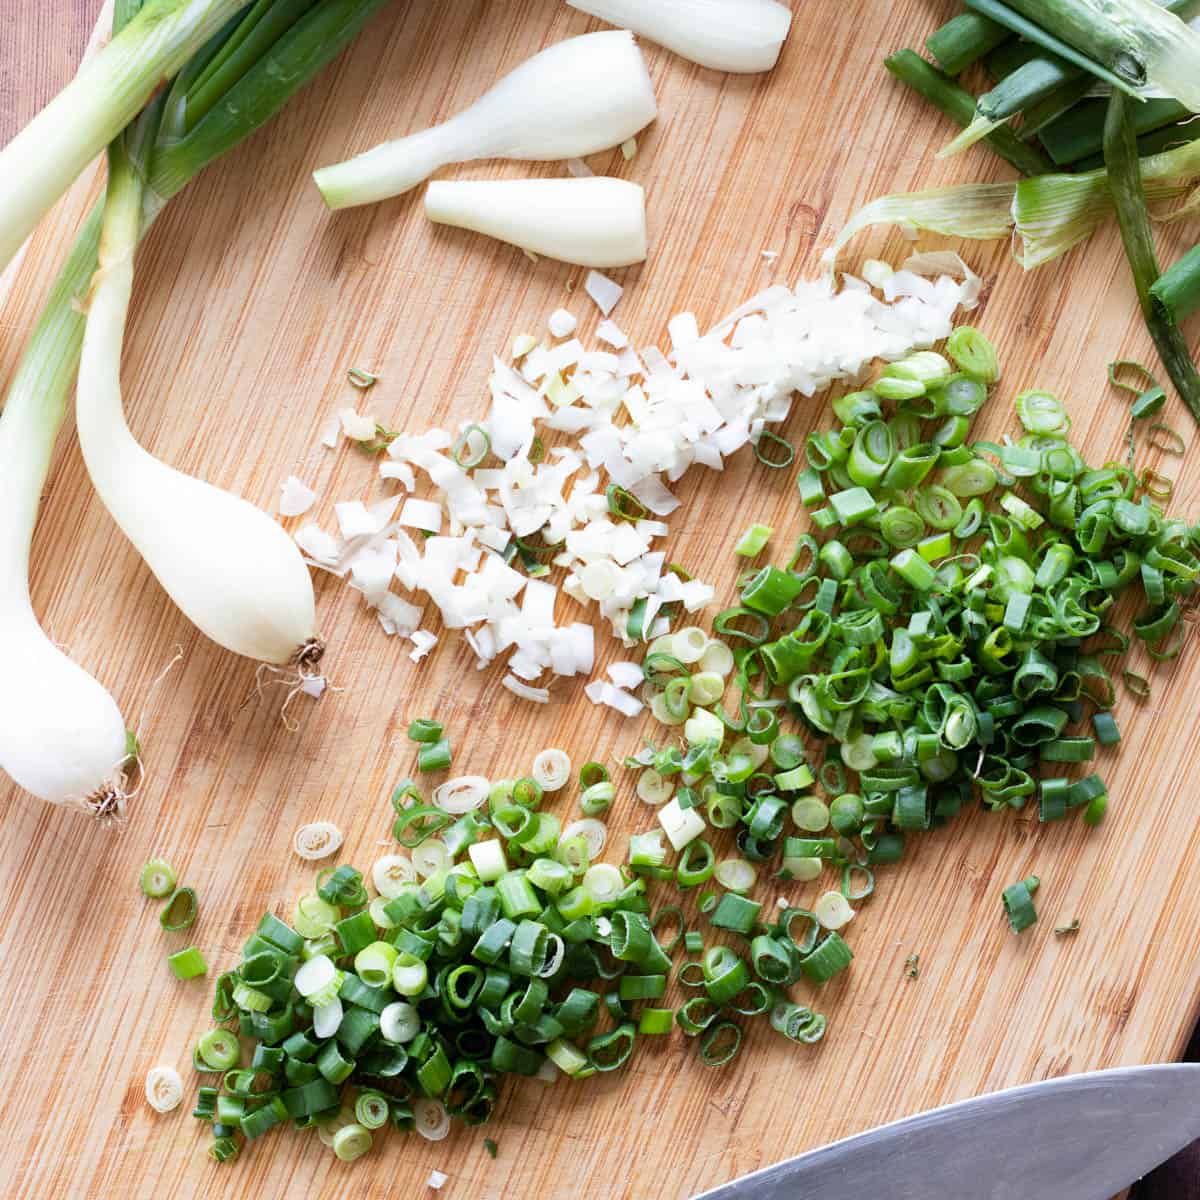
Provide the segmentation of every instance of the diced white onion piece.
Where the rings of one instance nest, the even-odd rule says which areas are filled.
[[[527,334],[522,334],[515,337],[512,345],[511,356],[515,361],[522,358],[537,346],[537,339],[531,335]]]
[[[531,253],[580,266],[614,268],[643,262],[648,254],[644,189],[639,185],[615,178],[596,177],[581,179],[470,180],[434,181],[426,188],[425,213],[430,220],[479,233],[513,244]],[[616,301],[614,297],[606,306],[597,300],[606,316]],[[607,297],[614,287],[619,298],[620,288],[607,279]]]
[[[303,553],[316,562],[331,565],[337,562],[340,552],[340,542],[315,524],[310,523],[301,527],[294,535],[294,539]]]
[[[315,699],[319,699],[327,689],[328,685],[325,676],[308,676],[301,681],[299,687],[301,692]]]
[[[612,683],[619,688],[630,689],[639,686],[644,680],[644,673],[640,664],[626,661],[620,661],[609,664],[607,672]]]
[[[400,895],[404,889],[405,885],[416,881],[416,871],[409,857],[398,854],[392,854],[381,857],[372,867],[372,881],[379,895],[386,899],[392,899]]]
[[[425,630],[417,629],[409,636],[414,645],[414,649],[410,652],[409,656],[412,661],[417,662],[424,658],[436,645],[438,640],[435,635]]]
[[[484,883],[494,882],[507,872],[507,862],[502,843],[497,839],[490,839],[485,841],[474,843],[468,847],[468,854],[479,878]]]
[[[673,798],[658,811],[657,816],[659,822],[675,850],[679,851],[704,832],[707,825],[695,808],[682,809],[677,798]]]
[[[435,1169],[430,1172],[426,1182],[428,1187],[435,1190],[440,1190],[448,1180],[449,1176],[445,1173]]]
[[[423,879],[449,868],[452,861],[450,853],[444,842],[436,838],[428,838],[417,845],[412,852],[412,863],[418,877]]]
[[[567,160],[566,164],[569,175],[574,178],[586,178],[594,175],[593,171],[583,159],[576,157]]]
[[[570,757],[563,750],[555,748],[546,748],[535,756],[532,766],[532,776],[545,792],[555,792],[564,787],[571,775],[572,766]]]
[[[536,703],[547,704],[549,700],[549,691],[545,688],[529,686],[510,673],[502,679],[502,686],[519,697]]]
[[[822,894],[814,905],[813,912],[820,924],[825,928],[831,930],[838,930],[847,924],[855,914],[845,897],[840,891],[831,890]]]
[[[672,795],[674,791],[674,784],[671,778],[662,776],[651,768],[646,768],[640,774],[637,785],[637,795],[646,803],[652,806],[664,804]]]
[[[431,1141],[439,1141],[445,1138],[451,1130],[451,1120],[444,1107],[439,1101],[422,1097],[414,1100],[412,1104],[415,1131],[424,1138]]]
[[[625,161],[631,161],[636,155],[638,149],[638,145],[636,137],[631,137],[621,144],[620,148]]]
[[[307,824],[299,828],[294,835],[293,846],[294,851],[299,857],[311,861],[319,860],[335,852],[343,844],[343,836],[339,828],[331,822],[321,821]]]
[[[279,505],[279,515],[286,518],[299,516],[308,511],[316,500],[316,492],[294,475],[289,475],[281,486],[281,497]]]
[[[442,506],[436,502],[415,498],[407,498],[404,503],[399,518],[399,525],[418,529],[436,534],[441,533],[443,518]]]
[[[604,822],[594,818],[581,818],[570,823],[562,830],[561,839],[565,840],[582,835],[587,845],[589,859],[593,860],[598,859],[603,850],[607,840],[607,827]]]
[[[736,73],[757,73],[772,70],[791,26],[792,10],[775,0],[653,0],[568,0],[572,7],[654,41],[690,61],[715,70]]]
[[[329,418],[322,424],[319,435],[321,444],[327,448],[333,449],[337,447],[341,434],[341,423],[337,415]]]
[[[337,974],[337,970],[332,960],[327,955],[316,955],[301,964],[294,977],[293,985],[298,993],[306,998],[319,992],[333,982]]]
[[[172,1066],[159,1065],[152,1068],[147,1074],[145,1082],[145,1093],[147,1101],[157,1113],[166,1113],[179,1106],[183,1098],[183,1089],[181,1076]]]
[[[339,410],[338,417],[341,427],[347,438],[353,441],[371,441],[377,436],[377,421],[373,416],[359,414],[352,408],[344,408]]]
[[[577,320],[574,315],[565,309],[559,308],[552,313],[548,320],[549,331],[556,337],[563,338],[570,336],[575,330],[577,326]]]
[[[341,535],[347,541],[356,538],[371,535],[377,531],[376,520],[361,501],[344,501],[334,505]]]
[[[313,1024],[314,1032],[318,1038],[325,1039],[334,1037],[341,1025],[344,1014],[342,1003],[339,997],[335,997],[328,1004],[313,1009]]]
[[[748,892],[753,886],[757,877],[756,868],[748,861],[741,858],[729,858],[718,863],[714,871],[714,878],[724,887],[731,891],[742,893]]]
[[[605,318],[609,317],[622,295],[624,289],[614,281],[595,270],[590,270],[585,280],[585,290],[595,303]],[[614,266],[627,264],[610,263],[606,265]]]
[[[396,1001],[387,1005],[380,1014],[380,1033],[384,1040],[394,1044],[404,1044],[416,1037],[421,1027],[421,1019],[417,1008],[411,1004],[403,1001]]]
[[[628,338],[620,328],[611,320],[605,318],[598,326],[596,332],[597,338],[618,350],[622,350],[628,347]]]
[[[621,570],[610,559],[600,559],[586,565],[579,573],[580,582],[584,593],[592,599],[598,601],[608,600],[616,591],[621,581]]]
[[[435,787],[433,794],[433,803],[447,813],[458,816],[478,808],[487,801],[491,785],[490,779],[480,776],[463,776],[450,779]]]

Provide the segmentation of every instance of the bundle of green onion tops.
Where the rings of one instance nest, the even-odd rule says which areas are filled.
[[[201,1089],[195,1115],[214,1124],[213,1155],[222,1160],[279,1123],[316,1128],[341,1159],[358,1158],[385,1124],[442,1138],[453,1115],[474,1126],[491,1116],[503,1076],[560,1072],[578,1080],[622,1066],[640,1036],[697,1036],[703,1062],[722,1066],[740,1050],[743,1019],[762,1014],[791,1041],[819,1041],[827,1021],[791,988],[818,989],[853,960],[841,931],[875,888],[875,869],[901,861],[911,836],[939,827],[978,801],[994,812],[1036,803],[1040,820],[1102,822],[1110,798],[1101,777],[1086,766],[1118,738],[1112,670],[1132,641],[1108,622],[1117,596],[1139,587],[1145,606],[1132,628],[1155,660],[1178,655],[1186,629],[1181,610],[1200,577],[1200,530],[1162,512],[1163,477],[1117,461],[1090,468],[1071,444],[1065,407],[1047,392],[1023,392],[1015,403],[1024,434],[1004,444],[970,441],[971,422],[1000,373],[994,348],[976,329],[958,328],[941,353],[921,351],[887,367],[872,387],[832,401],[839,425],[808,437],[797,489],[813,523],[782,561],[747,573],[738,604],[714,618],[715,637],[691,627],[655,640],[644,657],[645,693],[658,722],[683,734],[629,756],[639,797],[656,809],[659,828],[632,836],[625,865],[598,862],[615,787],[604,765],[590,761],[577,774],[585,819],[567,827],[542,805],[572,771],[562,751],[543,751],[532,777],[494,782],[467,776],[451,805],[404,779],[394,794],[395,838],[412,853],[376,863],[374,900],[352,866],[324,870],[287,923],[269,912],[217,986],[213,1028],[195,1047],[196,1068],[215,1077]],[[769,912],[751,894],[766,863],[785,881],[837,880],[812,905]],[[440,723],[426,718],[410,726],[423,770],[445,770],[452,756]],[[1017,933],[1036,922],[1034,875],[1004,890],[1004,910]],[[1162,404],[1162,389],[1151,386],[1134,403],[1130,446]],[[739,555],[759,556],[775,535],[759,524],[738,540]],[[675,1008],[663,1005],[671,976],[694,995]],[[735,841],[738,855],[717,861],[716,840]],[[256,1042],[247,1067],[234,1030]],[[1146,681],[1126,671],[1129,688],[1144,697]],[[1151,424],[1149,444],[1176,448]]]

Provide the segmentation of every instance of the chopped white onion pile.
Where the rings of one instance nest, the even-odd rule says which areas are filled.
[[[600,349],[589,350],[558,311],[550,319],[566,340],[515,338],[510,358],[494,358],[487,415],[452,431],[402,432],[391,441],[378,472],[403,490],[381,502],[353,500],[335,505],[340,537],[308,522],[294,535],[310,561],[347,579],[373,609],[386,633],[412,638],[415,659],[428,652],[434,635],[421,629],[424,597],[433,601],[446,628],[461,630],[481,669],[502,658],[508,665],[501,686],[530,702],[547,703],[549,676],[591,675],[594,663],[594,627],[582,621],[558,624],[560,595],[599,612],[627,648],[641,644],[627,633],[631,609],[644,603],[642,643],[667,633],[664,604],[697,614],[715,598],[711,585],[666,571],[667,555],[654,544],[670,531],[665,519],[679,504],[669,488],[693,465],[720,472],[727,457],[756,440],[767,424],[787,420],[795,394],[810,397],[841,381],[860,382],[875,359],[896,359],[948,336],[956,312],[975,305],[980,282],[955,255],[915,255],[899,271],[870,267],[871,282],[851,276],[772,286],[740,306],[703,335],[693,313],[680,313],[669,322],[670,354],[651,346],[636,353],[608,315],[621,296],[621,286],[592,270],[584,285],[605,318],[596,330]],[[632,717],[643,711],[634,664],[621,662],[585,687],[588,699]],[[516,539],[538,539],[557,548],[551,559],[538,559],[544,579],[505,563]],[[624,488],[646,509],[643,519],[614,519],[605,496],[609,484]],[[348,437],[376,438],[376,420],[345,409],[339,420]],[[457,462],[468,430],[477,442],[486,433],[492,454],[468,469]],[[569,436],[534,463],[528,457],[535,438],[550,432]],[[710,643],[700,660],[702,669],[727,674],[732,664]]]
[[[311,861],[319,860],[335,852],[343,844],[343,836],[339,828],[331,822],[323,821],[306,824],[295,832],[293,845],[294,851],[299,857]]]
[[[159,1065],[152,1068],[147,1074],[145,1084],[145,1096],[150,1105],[157,1113],[166,1113],[178,1107],[183,1100],[183,1089],[181,1075],[171,1066]]]

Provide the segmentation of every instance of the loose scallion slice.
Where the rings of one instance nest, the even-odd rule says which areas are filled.
[[[1005,912],[1012,932],[1018,934],[1033,925],[1038,919],[1032,898],[1040,883],[1038,876],[1030,876],[1025,879],[1011,885],[1003,890],[1002,899]]]

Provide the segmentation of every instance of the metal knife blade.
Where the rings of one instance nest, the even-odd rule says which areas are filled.
[[[1063,1077],[1008,1089],[938,1108],[865,1132],[738,1178],[701,1194],[700,1200],[1107,1200],[1200,1135],[1200,1063],[1121,1068]]]

